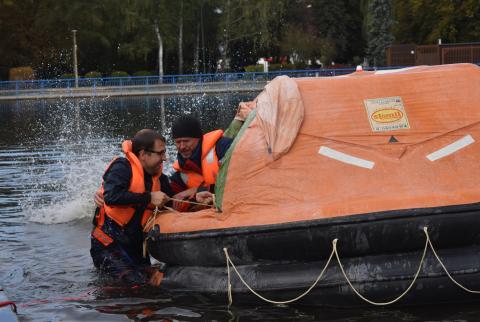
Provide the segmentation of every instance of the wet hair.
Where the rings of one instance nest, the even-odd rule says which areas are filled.
[[[151,129],[142,129],[136,133],[132,141],[132,150],[135,155],[138,156],[141,150],[153,150],[154,144],[155,146],[155,141],[160,140],[164,143],[166,142],[165,138],[159,133]]]

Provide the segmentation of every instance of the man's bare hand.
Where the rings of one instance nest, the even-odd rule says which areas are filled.
[[[149,202],[155,206],[160,207],[164,205],[169,199],[169,197],[164,193],[160,191],[154,191],[156,192],[151,192],[151,201]]]
[[[179,199],[183,200],[192,198],[195,194],[197,190],[197,188],[193,187],[195,188],[190,188],[174,195],[173,198],[178,199]]]
[[[208,191],[204,191],[196,193],[196,201],[200,203],[208,204],[212,204],[213,202],[213,194]]]
[[[96,206],[101,208],[104,204],[104,198],[103,193],[100,189],[96,191],[94,197],[94,201],[96,205]]]
[[[173,208],[176,209],[181,209],[184,207],[182,207],[185,203],[177,200],[185,200],[192,198],[195,194],[197,190],[197,188],[193,187],[195,188],[190,188],[174,195],[173,198],[175,199],[179,199],[173,201]]]
[[[161,284],[161,282],[163,279],[164,274],[163,273],[159,271],[155,271],[151,276],[149,282],[150,285],[157,287]]]

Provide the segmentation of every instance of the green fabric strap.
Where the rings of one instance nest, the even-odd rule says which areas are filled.
[[[245,122],[235,119],[230,123],[230,124],[226,131],[224,132],[223,136],[226,137],[234,139],[237,135],[241,128],[244,123]]]
[[[221,161],[221,166],[218,173],[216,180],[215,189],[215,200],[217,211],[222,211],[222,207],[224,191],[227,176],[228,172],[229,163],[236,145],[240,140],[248,127],[255,117],[256,115],[256,110],[252,110],[249,114],[247,118],[243,124],[231,145],[224,156]]]

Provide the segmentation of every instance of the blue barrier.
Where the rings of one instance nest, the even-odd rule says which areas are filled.
[[[162,77],[156,76],[139,76],[117,77],[93,78],[79,78],[78,83],[79,88],[119,87],[140,86],[146,87],[163,84],[168,84],[173,85],[193,83],[208,83],[221,82],[225,83],[236,82],[244,82],[267,81],[281,75],[286,75],[290,77],[322,77],[344,75],[354,72],[356,68],[341,68],[337,69],[320,69],[298,70],[282,70],[265,73],[259,72],[223,73],[199,74],[171,75],[166,75]],[[28,90],[40,92],[42,93],[49,89],[72,89],[75,85],[75,79],[46,79],[44,80],[16,81],[0,81],[0,95],[20,95],[22,91]],[[384,69],[400,68],[401,67],[375,68]],[[365,68],[365,70],[375,70],[372,68]]]

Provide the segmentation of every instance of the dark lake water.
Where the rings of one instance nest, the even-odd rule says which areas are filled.
[[[72,100],[0,102],[0,282],[10,299],[17,302],[20,320],[27,321],[480,321],[480,308],[472,305],[455,306],[400,308],[331,309],[294,306],[275,306],[267,304],[255,307],[235,306],[228,309],[225,301],[216,302],[195,294],[168,294],[143,290],[129,291],[105,288],[100,282],[89,255],[89,235],[93,210],[92,196],[99,184],[102,173],[109,160],[120,152],[120,142],[144,127],[163,130],[169,139],[169,128],[174,118],[181,113],[193,113],[200,117],[206,130],[228,126],[240,101],[253,99],[257,93],[194,95],[188,96],[116,98]],[[175,149],[169,144],[169,165],[174,161]]]

